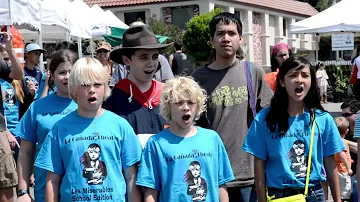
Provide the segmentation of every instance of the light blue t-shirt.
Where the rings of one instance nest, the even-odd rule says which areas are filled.
[[[301,115],[296,117],[288,117],[289,128],[286,134],[277,132],[271,133],[268,128],[265,122],[266,115],[268,115],[269,107],[260,111],[254,120],[249,130],[243,145],[242,149],[247,152],[258,158],[266,161],[266,185],[270,187],[282,189],[287,187],[292,188],[304,188],[306,176],[308,155],[309,151],[311,134],[310,115],[308,111]],[[323,162],[323,158],[336,154],[345,149],[343,142],[333,119],[329,113],[316,110],[316,119],[312,164],[311,162],[310,187],[318,184],[327,179],[321,174]]]
[[[103,114],[96,118],[84,118],[78,115],[76,111],[70,114],[55,124],[49,133],[39,154],[34,165],[62,176],[62,181],[60,187],[61,202],[80,201],[104,201],[125,202],[126,184],[123,173],[128,168],[134,165],[140,161],[141,153],[142,149],[139,141],[131,126],[126,120],[111,112],[105,110]]]
[[[43,91],[44,87],[46,83],[46,79],[47,73],[44,73],[42,77],[40,82],[39,87],[35,95],[34,99],[39,99]],[[53,89],[55,90],[53,90],[49,88],[48,93],[48,95],[52,94],[58,91],[57,90],[55,83],[53,85]]]
[[[29,108],[24,115],[15,130],[14,134],[36,145],[35,159],[39,152],[47,135],[53,126],[56,122],[72,112],[77,109],[77,104],[69,98],[63,98],[58,96],[54,93],[42,99],[37,100],[32,103]],[[46,181],[47,171],[36,167],[34,168],[35,186],[35,198],[37,202],[41,202],[45,201],[45,185]]]
[[[0,83],[3,97],[3,102],[4,114],[6,118],[7,123],[7,127],[12,134],[13,134],[16,126],[18,125],[19,121],[19,101],[18,101],[16,96],[14,87],[9,83],[6,81],[2,79],[0,79]]]
[[[148,141],[143,151],[136,184],[142,186],[160,191],[158,201],[164,202],[191,201],[205,201],[212,202],[219,201],[219,186],[231,181],[235,178],[234,177],[228,156],[219,135],[215,131],[197,127],[197,134],[188,138],[183,138],[175,135],[167,129],[151,137]]]
[[[360,117],[358,114],[355,121],[354,133],[353,137],[356,139],[360,138]]]

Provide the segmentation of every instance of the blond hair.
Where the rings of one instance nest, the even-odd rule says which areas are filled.
[[[205,111],[206,91],[199,86],[193,79],[192,77],[177,77],[167,81],[164,86],[161,96],[160,101],[160,114],[164,117],[166,121],[171,121],[170,107],[170,103],[176,103],[180,100],[185,99],[185,95],[190,97],[186,99],[190,99],[196,103],[197,109],[196,113],[195,120],[199,119],[201,114]]]
[[[25,95],[23,90],[21,81],[17,80],[13,80],[12,83],[11,83],[15,90],[15,94],[18,100],[22,103],[24,103],[24,99]]]
[[[344,134],[346,133],[348,128],[349,128],[349,123],[347,119],[343,117],[337,117],[336,119],[335,117],[335,122],[340,134],[342,135],[346,135]]]
[[[103,85],[105,89],[103,101],[104,101],[110,96],[111,92],[111,91],[108,84],[108,72],[98,60],[93,58],[84,57],[84,58],[79,59],[74,65],[70,74],[69,81],[69,85],[68,85],[71,98],[76,102],[77,100],[76,89],[81,86],[86,85],[92,85],[96,83],[99,83]]]

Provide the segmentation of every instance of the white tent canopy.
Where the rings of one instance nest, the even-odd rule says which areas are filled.
[[[91,16],[90,9],[82,0],[74,0],[71,4],[70,8],[68,8],[70,23],[70,35],[73,36],[90,39],[91,37],[91,28],[89,20],[89,16]]]
[[[1,0],[0,7],[0,25],[27,25],[26,28],[30,29],[41,30],[40,21],[40,6],[38,1],[36,0]]]
[[[88,17],[92,18],[90,19],[90,23],[92,35],[92,37],[96,38],[98,37],[102,37],[102,35],[107,34],[109,34],[110,30],[107,30],[109,19],[106,19],[106,16],[105,11],[104,11],[96,4],[90,8],[91,15]]]
[[[128,29],[130,27],[127,25],[119,19],[109,10],[108,10],[104,13],[106,14],[106,18],[108,21],[108,26],[112,27]]]
[[[360,20],[359,16],[360,0],[343,0],[338,3],[323,11],[313,16],[298,22],[291,24],[290,32],[296,34],[309,34],[316,33],[320,34],[324,33],[345,32],[360,32]]]
[[[40,1],[41,31],[41,36],[45,41],[52,40],[63,40],[67,39],[69,31],[69,22],[67,9],[69,8],[71,4],[68,0],[59,0],[55,1],[51,0],[44,0]],[[20,31],[23,36],[27,41],[29,40],[38,39],[38,32],[34,32],[24,29],[20,29]]]

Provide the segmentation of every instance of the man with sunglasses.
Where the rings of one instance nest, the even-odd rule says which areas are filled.
[[[354,99],[343,103],[340,107],[342,111],[342,116],[346,118],[349,122],[349,131],[347,135],[345,137],[350,148],[351,153],[350,151],[351,158],[354,162],[351,167],[352,171],[353,169],[354,174],[356,174],[357,154],[357,140],[353,137],[356,136],[355,127],[355,122],[358,114],[360,110],[360,101]]]

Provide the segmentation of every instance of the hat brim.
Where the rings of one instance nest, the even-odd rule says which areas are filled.
[[[118,64],[124,64],[122,57],[124,53],[126,50],[141,49],[160,49],[160,50],[164,49],[169,46],[173,44],[173,41],[172,43],[166,44],[152,44],[139,46],[131,47],[120,47],[110,52],[110,59],[114,62]]]
[[[40,53],[43,53],[48,52],[44,49],[35,49],[33,50],[25,52],[27,53],[35,51],[40,51]]]

